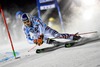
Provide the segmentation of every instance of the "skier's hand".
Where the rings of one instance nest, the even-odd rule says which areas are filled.
[[[43,39],[42,38],[38,38],[37,41],[37,45],[40,46],[43,44]]]
[[[41,46],[43,43],[43,39],[39,38],[38,39],[34,39],[34,43],[39,46]]]
[[[73,40],[78,40],[82,37],[80,35],[79,37],[79,33],[75,33],[74,35],[73,33]]]
[[[37,39],[34,39],[34,43],[37,44]]]
[[[44,36],[42,33],[37,40],[37,43],[39,46],[43,44],[43,40]]]
[[[72,40],[78,40],[82,37],[78,35],[80,34],[78,33],[74,33],[76,34],[69,34],[69,38]]]

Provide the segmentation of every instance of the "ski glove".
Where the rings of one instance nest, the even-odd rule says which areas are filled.
[[[37,39],[34,39],[33,41],[36,45],[37,43]]]
[[[78,36],[74,35],[73,38],[73,40],[78,40],[82,37],[80,36]]]
[[[34,39],[34,43],[40,46],[43,44],[43,40],[44,36],[42,33],[38,38],[39,39]]]
[[[43,43],[43,40],[44,36],[42,33],[37,40],[37,43],[40,47]]]
[[[34,42],[36,45],[41,46],[43,44],[43,40],[40,38],[36,39],[35,38]]]
[[[38,38],[37,41],[37,45],[41,46],[43,43],[43,39],[42,38]]]
[[[78,40],[82,37],[78,35],[78,33],[74,34],[70,34],[70,38],[73,40]]]

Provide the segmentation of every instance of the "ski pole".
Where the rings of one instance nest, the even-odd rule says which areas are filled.
[[[36,44],[35,46],[28,50],[28,52],[29,52],[37,46]]]
[[[79,35],[83,35],[88,34],[97,33],[97,31],[92,31],[94,32],[89,32],[77,34]]]

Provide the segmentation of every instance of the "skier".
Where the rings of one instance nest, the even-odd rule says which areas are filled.
[[[24,25],[23,24],[23,29],[26,36],[26,40],[27,39],[29,43],[34,44],[36,44],[40,46],[41,45],[44,43],[51,44],[51,43],[53,40],[49,38],[52,36],[55,38],[61,38],[73,40],[77,40],[81,38],[81,37],[76,34],[67,34],[69,33],[64,34],[60,33],[46,25],[41,19],[35,16],[29,15],[28,13],[24,13],[20,11],[19,10],[16,14],[16,17],[19,17],[20,15],[20,18]]]

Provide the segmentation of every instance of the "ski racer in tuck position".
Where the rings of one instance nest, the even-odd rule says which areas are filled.
[[[35,16],[29,15],[28,13],[24,13],[20,11],[19,10],[16,14],[16,18],[18,18],[19,17],[23,23],[23,30],[26,36],[26,38],[30,44],[36,44],[40,46],[41,45],[44,43],[50,44],[54,44],[52,42],[53,40],[48,37],[53,36],[55,38],[61,38],[73,40],[79,40],[81,37],[76,34],[61,33],[60,33],[46,25],[41,19]]]

